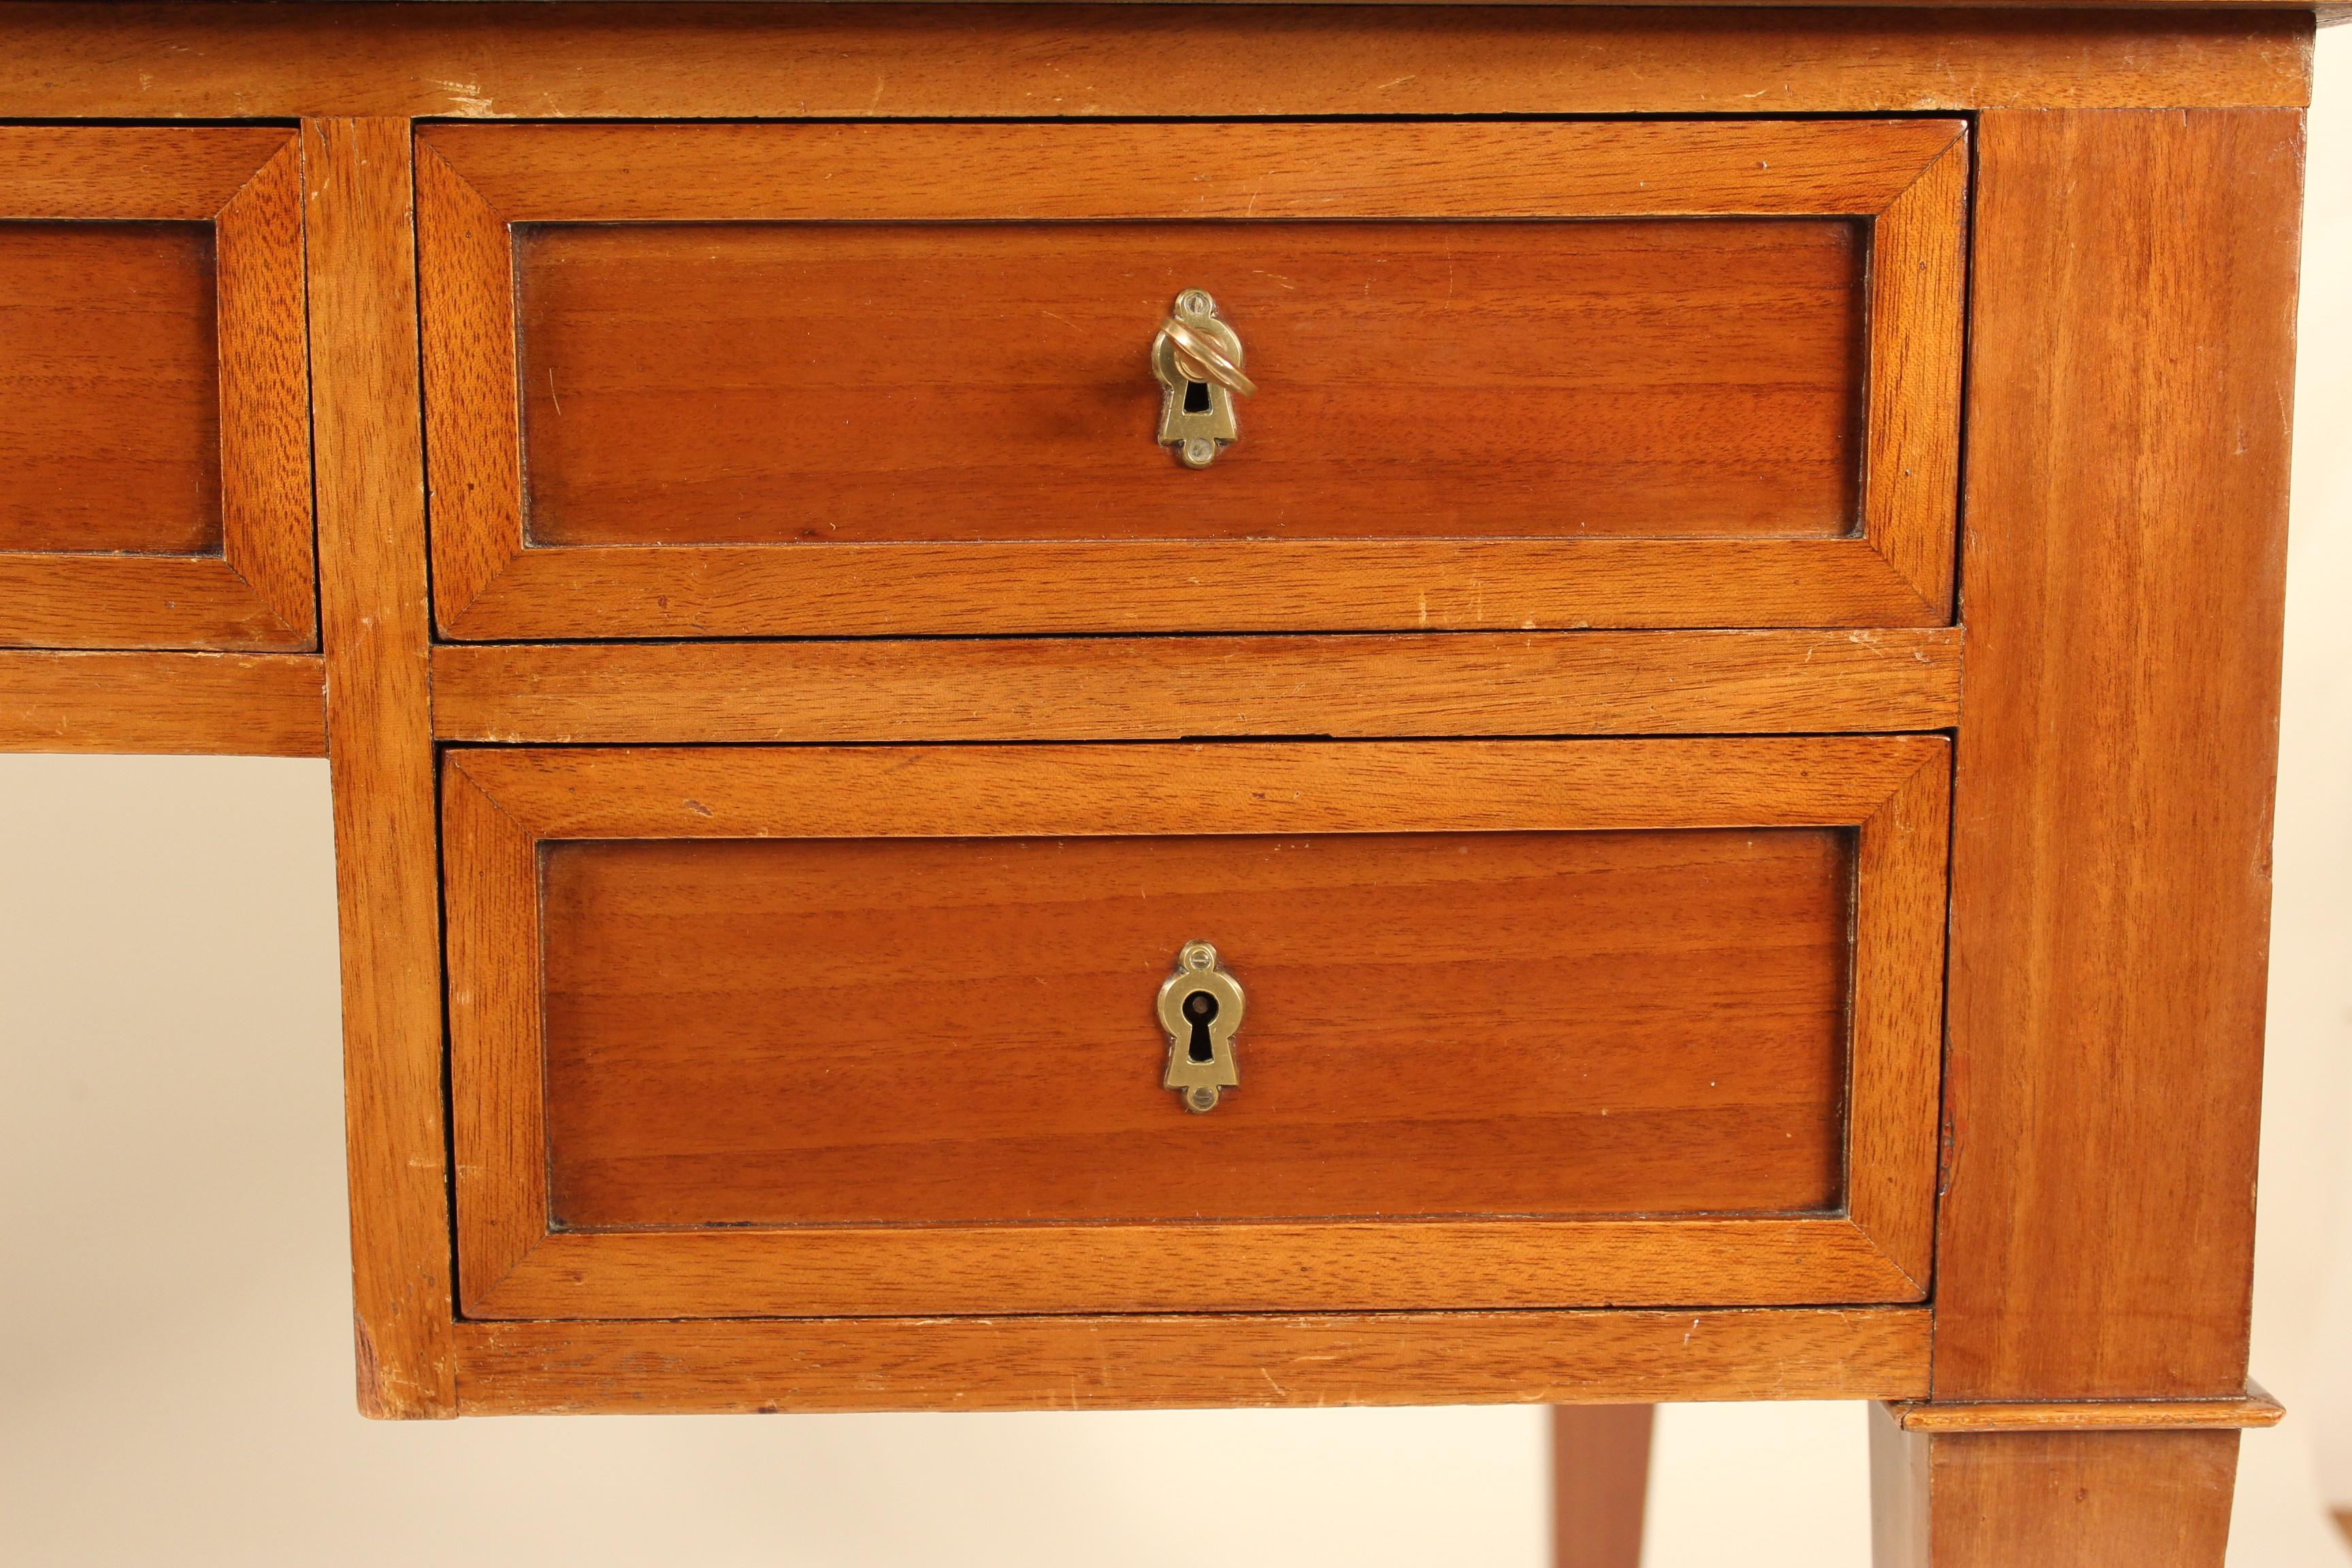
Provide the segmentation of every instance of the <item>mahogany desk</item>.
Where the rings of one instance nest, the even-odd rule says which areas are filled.
[[[2307,9],[991,5],[7,4],[0,22],[0,742],[16,748],[327,754],[336,792],[359,1398],[371,1415],[1834,1397],[1881,1400],[1875,1461],[1885,1563],[2219,1563],[2240,1428],[2276,1417],[2245,1380],[2302,137],[2315,16]]]

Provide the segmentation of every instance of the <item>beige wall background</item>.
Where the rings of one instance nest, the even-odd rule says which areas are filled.
[[[2322,1489],[2337,1509],[2352,1510],[2352,26],[2320,34],[2319,77],[2311,122],[2289,579],[2288,642],[2278,805],[2272,980],[2256,1289],[2257,1373],[2295,1392],[2301,1409],[2261,1442],[2264,1449],[2315,1449]]]
[[[348,1333],[331,838],[324,764],[268,760],[0,757],[0,1561],[32,1568],[141,1564],[675,1565],[1133,1565],[1538,1568],[1546,1559],[1542,1414],[1532,1409],[509,1420],[376,1426],[353,1414]],[[2352,1204],[2344,1199],[2352,1115],[2352,26],[2323,35],[2311,160],[2253,1367],[2294,1412],[2282,1428],[2247,1439],[2231,1561],[2242,1568],[2339,1568],[2352,1558],[2324,1523],[2323,1496],[2352,1508]],[[1869,1556],[1861,1405],[1670,1406],[1661,1417],[1647,1568],[1861,1568]]]

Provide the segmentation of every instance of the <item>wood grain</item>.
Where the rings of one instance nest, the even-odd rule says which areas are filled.
[[[1969,167],[1965,144],[1954,144],[1936,159],[1872,224],[1865,438],[1862,531],[1927,604],[1949,605],[1955,568],[1954,529],[1960,457],[1959,405],[1963,370]]]
[[[1652,1404],[1557,1405],[1551,1410],[1553,1568],[1640,1568],[1654,1413]]]
[[[317,575],[311,510],[312,462],[307,349],[300,143],[291,136],[222,210],[215,224],[221,353],[219,395],[224,553],[228,563],[306,646],[315,646]]]
[[[1824,733],[1947,728],[1959,721],[1959,629],[1885,632],[1559,632],[1464,637],[1441,632],[1377,637],[1130,637],[1119,639],[929,639],[925,642],[676,642],[672,644],[441,644],[433,650],[433,726],[439,740],[609,745],[688,741],[1172,741],[1197,736],[1567,736],[1570,733]]]
[[[536,944],[542,918],[541,840],[507,811],[459,765],[444,765],[441,799],[446,955],[450,977],[448,1087],[453,1146],[460,1152],[455,1179],[457,1272],[468,1303],[543,1243],[551,1225],[541,960],[512,946],[519,938]],[[527,972],[522,984],[480,985],[476,978],[516,972]]]
[[[1963,121],[1934,118],[1844,121],[1452,122],[1225,124],[909,124],[433,125],[418,135],[508,223],[865,222],[1611,218],[1717,216],[1876,215],[1885,211],[1966,134]],[[1166,173],[1181,146],[1182,177]]]
[[[219,556],[172,556],[64,552],[0,553],[0,647],[44,648],[225,649],[307,651],[316,637],[289,626],[230,563]]]
[[[1153,1317],[604,1323],[466,1323],[458,1325],[460,1407],[466,1414],[1137,1408],[1885,1396],[1924,1386],[1930,1314],[1925,1308],[1803,1310]]]
[[[1965,612],[1969,686],[1958,763],[1946,1193],[1938,1237],[1937,1399],[2230,1397],[2244,1386],[2268,917],[2302,127],[2294,112],[1990,114],[1981,123]]]
[[[324,757],[324,664],[319,656],[0,650],[0,752],[166,752]]]
[[[0,496],[0,644],[50,647],[309,649],[316,646],[299,150],[294,133],[279,128],[0,127],[0,459],[14,481]]]
[[[2153,1563],[2185,1568],[2221,1568],[2224,1558],[2239,1444],[2237,1431],[1940,1433],[1900,1430],[1882,1406],[1872,1411],[1874,1563],[1888,1568],[2137,1568]]]
[[[462,638],[1719,624],[1932,624],[1947,616],[1956,477],[1964,127],[1926,121],[1188,126],[1211,177],[1158,179],[1164,128],[1126,125],[438,126],[422,133],[419,171],[436,602],[444,633]],[[1260,338],[1265,435],[1205,475],[1181,471],[1151,438],[1159,393],[1139,358],[1175,289],[1206,279]],[[1849,226],[1525,226],[1496,218],[1766,213],[1866,216],[1877,253],[1864,318]],[[1251,219],[1210,231],[1130,230],[1133,219]],[[1530,302],[1560,293],[1561,266],[1583,279],[1562,313]],[[1329,221],[1412,216],[1409,229]]]
[[[1931,1184],[1932,1148],[1936,990],[1904,976],[1935,973],[1940,931],[1903,911],[1941,908],[1941,813],[1909,805],[1927,772],[1940,799],[1946,747],[1936,738],[1416,744],[473,751],[453,753],[444,785],[461,1274],[468,1312],[488,1317],[820,1315],[834,1312],[1150,1310],[1296,1310],[1629,1303],[1917,1300]],[[1855,1016],[1853,1050],[1881,1058],[1925,1050],[1927,1063],[1856,1062],[1848,1115],[1877,1130],[1848,1145],[1871,1162],[1848,1178],[1898,1251],[1850,1218],[1324,1221],[897,1226],[864,1224],[550,1233],[548,1025],[561,1015],[542,1003],[539,845],[565,840],[792,841],[1033,837],[1099,838],[1113,855],[1139,836],[1580,832],[1694,827],[1858,826],[1865,876],[1856,883]],[[1883,984],[1900,984],[1927,1020],[1902,1018],[1870,993]],[[1147,1087],[1161,1048],[1145,1030]]]
[[[1234,735],[1388,736],[1889,731],[1946,728],[1958,722],[1960,678],[1958,629],[1839,632],[1677,632],[1120,639],[1007,639],[579,645],[439,645],[433,660],[436,737],[445,741],[601,744],[946,740],[1161,740]]]
[[[2306,8],[2208,10],[2177,2],[2115,9],[2071,5],[2063,10],[1308,5],[793,5],[647,4],[353,7],[334,12],[244,5],[9,5],[0,60],[0,95],[25,116],[205,117],[320,114],[522,118],[962,117],[1759,113],[1854,113],[2027,106],[2292,105],[2308,102],[2312,24]]]
[[[551,1232],[500,1274],[467,1273],[461,1255],[462,1301],[468,1317],[485,1320],[720,1319],[1095,1312],[1364,1311],[1636,1307],[1906,1303],[1924,1299],[1919,1283],[1847,1216],[1473,1219],[872,1226]]]
[[[447,1172],[442,1106],[442,1005],[434,763],[431,745],[422,440],[417,410],[409,127],[404,121],[336,120],[304,124],[310,353],[315,371],[320,582],[341,933],[345,1086],[360,1408],[373,1417],[447,1416],[455,1414]]]
[[[520,550],[445,631],[472,640],[610,638],[1299,631],[1749,627],[1908,627],[1948,625],[1949,605],[1932,604],[1865,540],[1592,539],[1552,541],[1125,541],[1012,544],[640,547]],[[453,558],[450,581],[462,592],[464,558]],[[454,547],[436,531],[436,562]]]
[[[1860,525],[1866,228],[1849,219],[1704,222],[959,225],[562,225],[524,229],[516,250],[526,526],[540,546],[1142,538],[1842,536]],[[1241,406],[1242,439],[1205,471],[1183,471],[1156,439],[1162,393],[1144,353],[1180,290],[1205,287],[1241,335],[1262,393]]]
[[[870,746],[827,748],[470,749],[450,752],[450,770],[475,781],[517,825],[551,839],[1076,836],[1631,830],[1863,825],[1922,769],[1942,767],[1950,752],[1942,738],[1872,736],[1317,744],[1261,742],[1150,746]]]
[[[512,231],[474,186],[456,172],[428,138],[413,144],[425,434],[428,448],[430,544],[438,629],[447,631],[454,606],[471,603],[513,563],[525,546]],[[575,628],[568,636],[593,635]]]
[[[383,113],[308,127],[306,177],[287,132],[257,127],[20,126],[0,130],[0,216],[213,226],[219,279],[221,553],[0,556],[0,643],[306,648],[309,587],[297,184],[310,212],[349,1056],[362,1402],[372,1411],[1308,1402],[1333,1398],[1653,1398],[1727,1391],[1916,1397],[1927,1393],[1927,1310],[453,1325],[444,1142],[415,257],[407,240],[408,115],[629,118],[1982,113],[1965,635],[1971,677],[1957,818],[1949,1132],[1934,1401],[1896,1434],[1891,1563],[2219,1562],[2235,1439],[2228,1432],[2071,1430],[2069,1424],[2242,1419],[2300,120],[2309,15],[1364,8],[14,5],[0,15],[0,83],[13,115],[247,118]],[[745,740],[1262,734],[1319,706],[1360,733],[1524,721],[1628,731],[1748,715],[1763,728],[1869,728],[1877,700],[1950,720],[1955,420],[1932,395],[1863,420],[1859,506],[1943,510],[1943,527],[1867,539],[1065,541],[1052,573],[1021,552],[955,543],[807,551],[824,563],[784,584],[770,560],[783,547],[521,549],[513,538],[454,559],[472,637],[1487,627],[1522,686],[1441,637],[1345,640],[1332,667],[1294,638],[1183,638],[1181,655],[1151,644],[453,650],[452,689],[478,681],[469,737],[687,741],[707,710]],[[1853,836],[1856,868],[1853,1168],[1848,1213],[1816,1219],[1622,1218],[1492,1233],[1444,1220],[1374,1226],[1098,1227],[1072,1253],[1083,1303],[1173,1301],[1172,1277],[1202,1301],[1289,1306],[1924,1299],[1928,1288],[1945,752],[1932,740],[1599,743],[1548,790],[1461,744],[1436,757],[1178,748],[923,748],[793,758],[468,753],[449,772],[453,965],[534,954],[538,846],[551,837],[691,839],[665,852],[791,853],[866,834],[1070,835],[1091,853],[1145,831],[1510,836],[1549,812],[1578,831]],[[500,1187],[464,1242],[500,1310],[688,1314],[1054,1307],[1066,1278],[1023,1227],[546,1236],[544,1102],[504,1078],[475,1133]],[[6,733],[170,746],[218,734],[227,701],[269,750],[305,744],[303,658],[183,654],[0,656]],[[1873,220],[1872,289],[1917,291],[1865,349],[1871,389],[1957,386],[1958,206],[1969,174],[1957,147]],[[1712,685],[1631,638],[1526,637],[1531,626],[1919,627],[1939,664],[1880,690],[1714,654]],[[536,992],[456,1004],[499,1039],[533,1039]],[[1094,195],[1015,157],[1013,190],[1046,212]],[[1432,661],[1444,679],[1401,695],[1329,689]],[[519,380],[486,360],[494,449]],[[717,684],[808,668],[807,691],[744,693]],[[1515,189],[1517,161],[1487,159],[1477,199]],[[1603,689],[1567,689],[1580,668],[1635,661]],[[503,266],[503,216],[459,179]],[[211,551],[200,506],[170,550]],[[555,695],[497,689],[511,672],[541,671]],[[1748,177],[1732,163],[1691,164],[1721,192]],[[864,671],[898,707],[854,712]]]
[[[10,479],[0,492],[0,548],[11,552],[67,552],[197,555],[215,552],[220,543],[219,377],[215,353],[213,233],[205,223],[0,223],[0,461]]]
[[[1846,1162],[1848,1213],[1925,1293],[1930,1279],[1935,1238],[1935,1211],[1917,1195],[1936,1184],[1939,1150],[1931,1119],[1899,1112],[1896,1108],[1933,1104],[1941,1090],[1942,1021],[1951,785],[1949,769],[1939,755],[1907,776],[1863,823],[1857,839],[1854,966],[1852,997]]]
[[[293,138],[286,128],[207,126],[0,125],[0,219],[210,223]],[[11,37],[10,66],[26,64]],[[35,13],[6,16],[8,23],[33,20]],[[11,112],[37,112],[17,105],[10,89]]]
[[[544,1043],[551,1223],[569,1230],[713,1226],[1835,1212],[1843,1206],[1852,834],[1840,829],[1644,833],[646,842],[549,845],[542,858]],[[1185,942],[1207,937],[1246,988],[1236,1087],[1205,1117],[1189,1114],[1160,1081],[1168,1043],[1150,1006]]]
[[[1888,1413],[1904,1431],[1945,1432],[2022,1432],[2137,1430],[2233,1430],[2273,1427],[2284,1418],[2284,1407],[2257,1385],[2252,1384],[2237,1398],[2188,1401],[2141,1400],[2137,1401],[1942,1404],[1924,1402],[1894,1403]]]

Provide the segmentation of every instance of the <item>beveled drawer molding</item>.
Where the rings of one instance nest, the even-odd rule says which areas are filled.
[[[591,1412],[688,1413],[873,1410],[908,1407],[983,1410],[1650,1402],[1681,1399],[1885,1399],[1920,1396],[1927,1386],[1932,1313],[1924,1306],[1818,1309],[1255,1315],[752,1321],[460,1323],[457,1339],[458,1410],[465,1415]]]
[[[464,639],[1945,624],[1951,609],[1968,151],[1959,121],[437,126],[420,130],[416,170],[436,615],[444,635]],[[1182,472],[1150,438],[1160,395],[1145,351],[1176,291],[1206,287],[1260,357],[1247,438],[1207,473]],[[1171,134],[1197,173],[1160,173]],[[1296,410],[1280,424],[1286,363],[1296,368]]]
[[[0,647],[296,650],[316,647],[299,154],[293,130],[266,128],[0,126]]]
[[[436,737],[447,742],[618,744],[906,741],[1160,740],[1252,734],[1356,736],[1896,731],[1948,728],[1959,719],[1961,633],[1954,627],[1864,631],[1723,631],[1055,639],[800,640],[743,643],[440,644],[432,656]]]

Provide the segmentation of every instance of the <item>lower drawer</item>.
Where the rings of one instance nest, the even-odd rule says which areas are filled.
[[[1948,755],[1939,738],[1212,745],[474,750],[449,752],[444,788],[460,1284],[469,1315],[523,1318],[1291,1310],[1913,1300],[1924,1294],[1932,1199]]]

